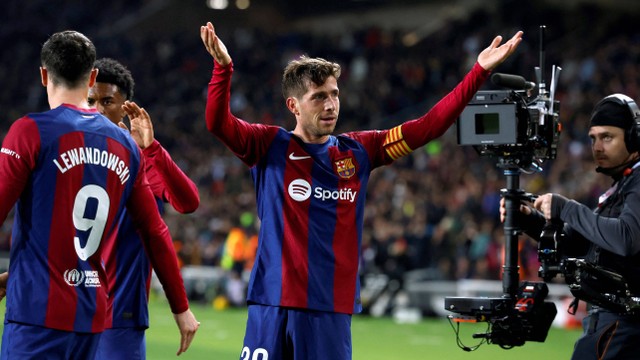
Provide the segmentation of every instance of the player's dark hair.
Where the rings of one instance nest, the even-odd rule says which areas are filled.
[[[338,79],[341,73],[341,68],[339,64],[320,58],[310,58],[304,55],[298,59],[290,61],[285,68],[282,80],[282,90],[285,99],[292,96],[298,98],[302,97],[306,92],[310,81],[319,86],[325,83],[328,77],[332,76]]]
[[[72,89],[77,87],[88,80],[96,58],[96,50],[94,44],[84,35],[76,31],[67,30],[53,34],[44,44],[41,50],[41,61],[42,67],[46,69],[50,78],[54,85],[62,85]]]
[[[133,98],[135,82],[130,71],[122,64],[116,60],[109,58],[101,58],[96,61],[94,67],[99,70],[96,80],[96,82],[107,83],[116,85],[119,91],[127,101]]]

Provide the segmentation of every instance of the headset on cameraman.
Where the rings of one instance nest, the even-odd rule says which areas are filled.
[[[634,100],[626,95],[617,93],[605,97],[596,104],[595,108],[606,102],[612,102],[627,107],[631,113],[632,118],[635,124],[625,130],[625,144],[629,152],[640,151],[640,109]]]

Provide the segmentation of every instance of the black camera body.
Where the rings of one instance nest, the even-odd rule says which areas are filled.
[[[527,195],[519,186],[519,174],[531,170],[542,171],[541,162],[555,158],[562,128],[559,121],[560,103],[554,99],[561,68],[553,65],[550,90],[546,92],[544,76],[544,26],[541,26],[541,43],[540,66],[535,68],[537,83],[528,82],[521,76],[493,73],[492,82],[509,90],[493,90],[477,92],[462,112],[457,122],[458,145],[472,145],[481,156],[498,157],[498,167],[502,168],[506,177],[507,189],[502,191],[505,211],[504,230],[505,235],[504,264],[502,268],[503,297],[446,297],[444,308],[452,313],[449,317],[450,321],[460,323],[468,321],[489,323],[487,331],[472,336],[483,340],[474,348],[460,346],[459,332],[455,329],[459,347],[467,351],[475,350],[484,341],[495,344],[507,349],[522,345],[527,341],[544,342],[557,312],[555,304],[544,300],[548,294],[548,285],[544,282],[519,281],[518,248],[518,236],[524,231],[517,224],[515,214],[519,211],[520,203]],[[549,252],[545,260],[548,272],[555,271],[557,254]]]
[[[462,112],[457,122],[457,137],[459,145],[472,145],[480,155],[498,157],[524,169],[537,162],[555,158],[557,154],[557,147],[561,131],[558,115],[560,105],[558,101],[547,98],[544,94],[535,98],[529,98],[524,91],[508,90],[490,90],[486,91],[478,91]]]

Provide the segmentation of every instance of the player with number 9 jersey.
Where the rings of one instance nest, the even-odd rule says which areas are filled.
[[[154,209],[156,205],[142,170],[140,150],[130,136],[94,110],[77,108],[70,105],[63,105],[52,110],[25,116],[13,124],[3,142],[0,158],[0,196],[3,200],[0,207],[0,217],[4,220],[17,198],[12,238],[6,316],[7,320],[61,330],[81,332],[101,332],[105,321],[107,283],[100,257],[102,245],[114,239],[118,231],[117,225],[120,214],[127,203],[137,210],[139,221],[146,224],[147,233],[155,232],[157,236],[166,236],[168,231],[158,214]],[[170,282],[176,286],[168,292],[174,313],[185,311],[188,306],[179,274],[169,272]],[[165,261],[177,261],[168,253],[161,255]],[[24,291],[25,284],[29,284],[33,291]]]

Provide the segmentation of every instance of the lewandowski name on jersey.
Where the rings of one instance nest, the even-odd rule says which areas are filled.
[[[73,148],[60,154],[59,158],[53,160],[54,164],[57,166],[61,173],[64,173],[75,166],[85,164],[99,165],[115,172],[118,176],[122,184],[126,183],[130,176],[130,172],[128,167],[125,162],[116,155],[101,149],[89,147]]]

